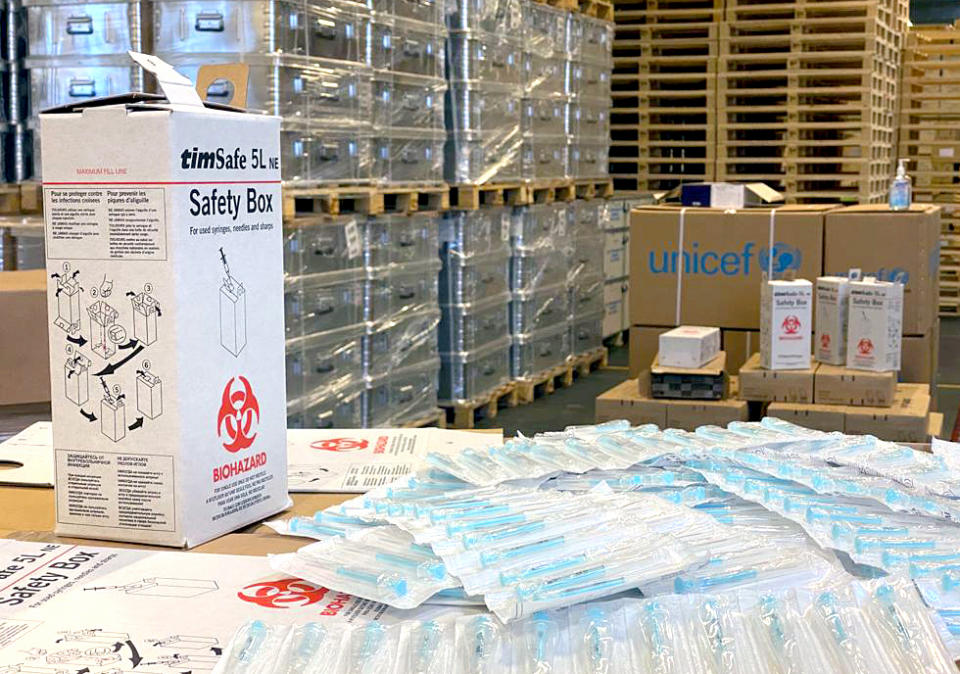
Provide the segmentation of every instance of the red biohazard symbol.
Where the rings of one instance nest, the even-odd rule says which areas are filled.
[[[865,356],[872,354],[874,346],[869,338],[863,338],[859,340],[857,347],[859,354]]]
[[[321,601],[327,593],[328,589],[300,579],[292,578],[270,581],[265,581],[247,586],[237,594],[241,600],[259,605],[268,608],[282,609],[312,605]]]
[[[312,442],[310,446],[312,449],[342,452],[361,450],[368,448],[368,441],[366,440],[351,438],[333,438]]]
[[[822,349],[829,349],[830,345],[830,335],[826,333],[822,333],[820,340]]]
[[[783,320],[782,327],[783,331],[787,334],[795,334],[800,331],[801,324],[799,318],[794,315],[789,315]]]
[[[252,445],[256,437],[256,427],[259,422],[260,411],[258,401],[248,380],[243,375],[229,380],[223,392],[221,405],[218,413],[217,424],[218,436],[229,441],[223,443],[223,448],[232,453],[248,448]],[[243,389],[234,390],[234,384],[238,379]]]

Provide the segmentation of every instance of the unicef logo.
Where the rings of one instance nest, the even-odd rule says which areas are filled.
[[[909,281],[909,272],[905,269],[897,267],[891,268],[880,268],[876,275],[879,281],[898,282],[906,285]]]
[[[772,274],[784,273],[789,270],[799,270],[802,262],[802,253],[799,248],[782,242],[775,242],[773,249],[773,255]],[[768,248],[760,249],[758,257],[760,265],[763,270],[771,269],[770,260],[770,252]]]

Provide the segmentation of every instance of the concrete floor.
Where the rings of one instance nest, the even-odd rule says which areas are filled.
[[[610,348],[609,368],[591,373],[588,377],[576,380],[573,386],[539,398],[534,403],[510,409],[501,409],[495,419],[478,421],[478,428],[503,428],[506,435],[513,435],[518,431],[528,435],[547,430],[556,430],[567,425],[594,423],[594,401],[597,396],[625,379],[627,375],[628,348],[624,346]],[[941,333],[938,386],[934,398],[937,410],[945,415],[943,436],[949,439],[960,404],[960,318],[943,318],[941,322]]]

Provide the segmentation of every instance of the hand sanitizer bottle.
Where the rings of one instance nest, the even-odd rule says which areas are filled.
[[[898,160],[898,166],[896,175],[891,182],[889,196],[889,206],[891,210],[896,211],[909,210],[912,200],[912,190],[911,179],[906,173],[905,165],[907,160],[902,158]]]

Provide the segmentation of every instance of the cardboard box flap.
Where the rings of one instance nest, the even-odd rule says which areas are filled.
[[[838,210],[837,204],[789,204],[785,205],[764,206],[742,209],[751,213],[764,213],[773,210],[785,213],[818,213]],[[687,213],[710,213],[725,212],[731,209],[703,207],[684,207],[678,204],[671,204],[660,204],[644,205],[633,208],[632,211],[639,211],[643,212],[650,211],[663,213],[673,211],[678,212],[685,208]]]
[[[133,111],[161,111],[170,109],[170,102],[164,95],[141,92],[131,92],[123,94],[101,97],[50,108],[42,111],[41,116],[75,113],[90,109],[109,107],[124,107]],[[212,102],[204,102],[203,107],[212,111],[217,111],[239,113],[246,113],[244,109]]]
[[[905,211],[894,211],[884,204],[862,204],[849,206],[838,209],[835,214],[840,215],[848,213],[854,214],[873,213],[882,213],[896,215],[907,212],[914,213],[933,213],[940,210],[940,206],[932,203],[914,203]]]

